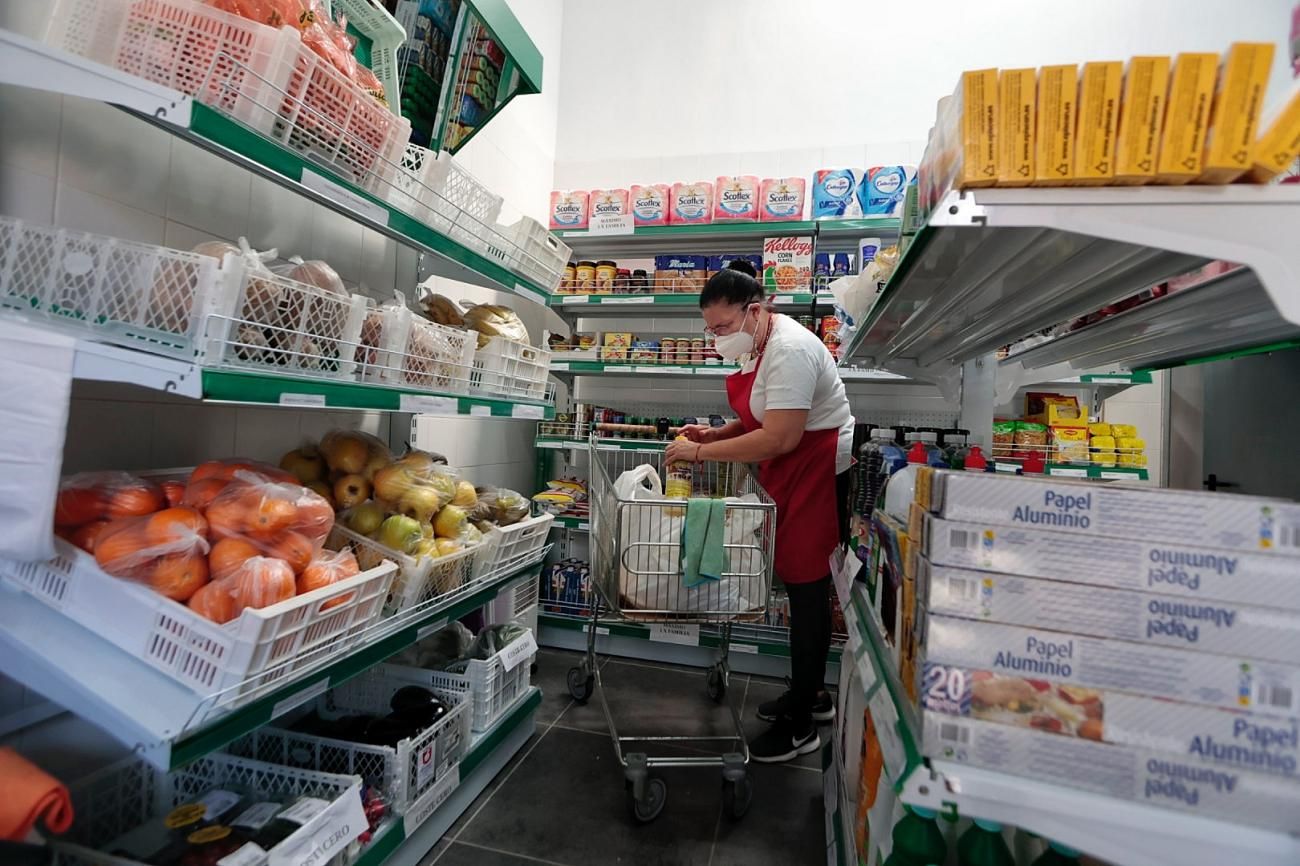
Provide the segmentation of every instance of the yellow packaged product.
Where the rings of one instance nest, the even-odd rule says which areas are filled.
[[[1271,42],[1236,42],[1231,45],[1220,70],[1212,107],[1202,170],[1197,182],[1215,184],[1229,183],[1245,173],[1251,167],[1251,155],[1275,49]]]
[[[1093,451],[1090,456],[1091,461],[1093,464],[1105,467],[1114,467],[1117,463],[1117,454],[1113,451]]]
[[[1254,144],[1252,152],[1252,165],[1247,175],[1249,181],[1262,183],[1287,170],[1300,154],[1300,79],[1293,84],[1288,97],[1269,111],[1260,124],[1262,132]]]
[[[1108,436],[1112,435],[1111,425],[1102,421],[1097,423],[1090,423],[1088,426],[1089,434],[1094,437],[1101,436]]]
[[[1140,453],[1133,453],[1117,452],[1117,462],[1119,466],[1143,467],[1147,466],[1147,459],[1145,455]]]
[[[1182,53],[1177,56],[1172,72],[1157,164],[1156,184],[1183,184],[1194,180],[1201,174],[1206,136],[1219,58],[1214,53]]]
[[[999,113],[997,185],[1004,187],[1026,186],[1034,179],[1035,141],[1035,119],[1037,70],[1033,68],[1003,69],[999,73]]]
[[[627,332],[608,332],[603,335],[603,343],[600,354],[602,360],[624,361],[628,359],[633,335]]]
[[[1118,127],[1123,63],[1118,61],[1085,62],[1082,71],[1078,109],[1078,120],[1073,178],[1074,183],[1081,185],[1105,185],[1110,183],[1115,174],[1116,139]]]
[[[1053,448],[1051,459],[1056,462],[1075,463],[1087,463],[1089,459],[1089,451],[1088,434],[1086,428],[1072,427],[1052,427],[1051,432]]]
[[[1043,66],[1038,75],[1036,110],[1036,145],[1034,186],[1064,186],[1073,174],[1074,162],[1078,69],[1073,65]]]
[[[1136,425],[1123,424],[1111,424],[1111,434],[1118,439],[1124,437],[1133,438],[1138,436]]]
[[[1145,450],[1145,442],[1143,439],[1134,437],[1118,437],[1116,440],[1116,448],[1121,451],[1138,452]]]
[[[959,151],[954,187],[961,188],[992,186],[997,181],[998,70],[990,68],[963,72],[952,103],[957,131]]]
[[[1171,63],[1169,56],[1135,56],[1129,61],[1124,78],[1116,143],[1114,183],[1128,185],[1146,184],[1154,179],[1168,90]]]
[[[1090,446],[1094,449],[1101,451],[1114,451],[1116,447],[1116,438],[1110,435],[1094,435],[1090,437]],[[1097,425],[1100,426],[1110,426],[1108,425]]]

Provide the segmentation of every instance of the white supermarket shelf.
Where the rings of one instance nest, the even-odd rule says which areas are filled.
[[[1295,227],[1300,221],[1300,186],[1226,186],[998,189],[951,192],[935,209],[846,352],[845,361],[898,370],[940,370],[987,354],[1024,336],[1089,313],[1214,259],[1243,263],[1250,274],[1195,292],[1179,293],[1131,311],[1153,317],[1150,330],[1171,342],[1151,360],[1163,364],[1206,355],[1187,335],[1213,334],[1218,343],[1208,354],[1252,347],[1288,335],[1300,336],[1300,244],[1295,244]],[[1140,366],[1148,362],[1107,327],[1088,356],[1089,365]],[[1224,324],[1229,295],[1250,311],[1237,310]]]
[[[320,690],[338,684],[384,660],[434,629],[487,603],[522,574],[536,571],[540,556],[533,562],[487,577],[453,593],[380,622],[367,631],[346,656],[322,655],[321,661],[286,675],[285,684],[263,697],[221,713],[211,713],[215,696],[199,695],[6,581],[0,578],[0,672],[88,720],[163,769],[179,766],[220,747],[318,694]]]

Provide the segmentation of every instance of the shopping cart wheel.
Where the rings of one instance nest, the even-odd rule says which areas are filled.
[[[570,695],[576,701],[584,703],[589,699],[594,690],[594,674],[587,672],[583,666],[575,666],[569,669],[567,676],[567,684]]]
[[[639,801],[636,797],[633,782],[629,779],[626,784],[626,788],[629,811],[634,820],[640,823],[648,823],[654,821],[661,813],[666,803],[667,791],[667,784],[662,778],[655,776],[649,776],[645,779],[643,795]]]
[[[727,680],[721,668],[716,666],[709,670],[706,680],[706,693],[709,698],[716,702],[721,702],[725,696],[727,689]]]
[[[723,803],[724,813],[732,820],[738,820],[745,815],[752,801],[753,793],[752,784],[747,775],[737,780],[723,779]]]

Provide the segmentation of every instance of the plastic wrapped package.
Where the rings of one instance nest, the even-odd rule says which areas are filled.
[[[96,521],[146,515],[162,509],[166,503],[165,493],[159,485],[125,472],[89,472],[75,474],[62,480],[56,501],[55,514],[55,526],[75,528]]]
[[[509,340],[528,344],[530,338],[527,330],[521,319],[511,308],[499,305],[481,304],[470,308],[464,315],[464,326],[469,329],[478,332],[478,347],[483,348],[492,337],[499,336]]]
[[[247,472],[271,481],[286,482],[296,482],[296,478],[291,474],[277,467],[262,462],[237,458],[207,461],[194,468],[188,479],[181,500],[181,504],[203,510],[207,508],[215,498],[234,478],[237,472]]]
[[[469,650],[474,640],[474,634],[460,622],[454,622],[405,649],[393,658],[393,663],[433,669],[439,669],[448,663],[464,656]]]
[[[321,438],[318,448],[333,476],[358,475],[372,481],[378,470],[392,463],[395,459],[387,446],[377,438],[364,432],[352,430],[334,430],[327,433]]]
[[[114,576],[147,584],[160,594],[178,601],[185,601],[208,582],[208,525],[202,514],[193,509],[177,506],[145,516],[127,517],[111,521],[100,532],[94,547],[96,560],[103,571]]]
[[[360,573],[360,567],[353,552],[349,549],[337,551],[323,549],[316,552],[307,566],[296,578],[296,591],[301,594],[356,576]],[[322,611],[338,605],[352,598],[350,594],[329,601],[323,606]]]
[[[394,462],[376,471],[372,480],[374,498],[384,506],[386,512],[402,514],[414,518],[421,523],[430,523],[455,497],[458,478],[456,471],[443,464],[431,462],[420,452],[415,452],[417,456]]]
[[[315,551],[320,549],[334,522],[334,512],[328,501],[313,491],[294,482],[273,481],[252,472],[238,471],[235,476],[212,500],[205,512],[214,540],[241,536],[269,555],[284,559],[292,564],[296,574],[305,568]]]
[[[335,270],[324,260],[304,260],[296,256],[290,258],[287,263],[273,266],[271,271],[294,281],[319,288],[340,297],[348,297],[349,293]]]
[[[465,319],[455,302],[443,295],[436,293],[426,293],[420,298],[420,303],[424,311],[425,316],[435,323],[458,328],[466,328]]]
[[[221,625],[236,618],[247,608],[263,608],[292,598],[296,593],[295,577],[292,568],[283,560],[270,557],[257,556],[248,559],[226,576],[203,585],[188,599],[188,606],[198,614]]]
[[[485,627],[475,639],[473,643],[465,654],[466,659],[486,660],[529,630],[525,627],[515,623],[503,623]]]

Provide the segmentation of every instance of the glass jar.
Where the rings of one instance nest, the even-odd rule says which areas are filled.
[[[642,294],[650,292],[650,280],[647,272],[643,269],[634,269],[631,274],[630,283],[630,291],[633,293]]]
[[[618,270],[615,262],[608,260],[601,260],[596,263],[594,280],[595,284],[594,290],[596,294],[611,294],[614,290],[614,285]]]
[[[614,281],[614,293],[619,294],[626,294],[630,292],[631,272],[627,269],[617,269]]]
[[[580,294],[591,294],[595,292],[595,279],[596,265],[594,261],[584,260],[578,262],[575,271],[575,279],[572,292]]]

